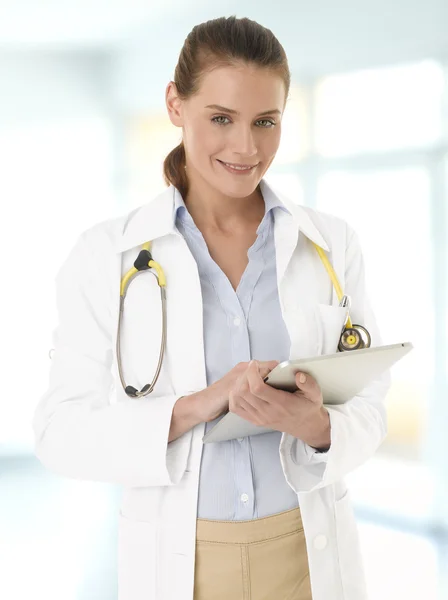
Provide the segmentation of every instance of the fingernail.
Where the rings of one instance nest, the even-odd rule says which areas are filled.
[[[306,377],[304,373],[301,373],[299,377],[299,381],[302,383],[305,383],[306,379]]]

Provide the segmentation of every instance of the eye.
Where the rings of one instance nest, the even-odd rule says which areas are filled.
[[[229,123],[220,121],[216,120],[218,119],[225,119],[230,122],[228,118],[228,117],[222,115],[211,118],[213,119],[210,120],[218,125],[226,125]],[[271,126],[262,126],[262,128],[268,128],[275,127],[276,123],[275,122],[270,120],[271,119],[262,119],[258,121],[258,123],[262,122],[271,124],[269,125]]]
[[[273,128],[276,124],[275,122],[268,119],[262,119],[258,122],[262,122],[269,123]],[[269,128],[271,127],[266,127]]]
[[[228,123],[224,123],[220,121],[217,121],[217,119],[227,119],[228,121],[228,118],[221,115],[222,116],[217,116],[212,118],[211,121],[219,125],[225,125]]]

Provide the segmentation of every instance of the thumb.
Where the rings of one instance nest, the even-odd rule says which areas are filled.
[[[259,372],[262,377],[266,376],[271,371],[279,364],[279,361],[275,360],[271,360],[269,361],[259,361]]]

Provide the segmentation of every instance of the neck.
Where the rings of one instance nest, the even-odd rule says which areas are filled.
[[[243,231],[249,226],[253,225],[258,226],[265,213],[265,205],[263,197],[258,187],[249,197],[235,198],[216,193],[202,192],[191,187],[184,202],[192,218],[199,230],[212,230],[224,232],[234,232]]]

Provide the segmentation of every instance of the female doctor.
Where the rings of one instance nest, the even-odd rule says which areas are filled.
[[[297,374],[297,392],[278,391],[264,383],[263,377],[282,360],[337,352],[348,315],[316,248],[330,260],[344,293],[351,297],[350,320],[367,328],[374,346],[382,342],[366,293],[363,259],[356,233],[341,219],[299,205],[275,192],[263,178],[276,154],[280,140],[282,120],[291,77],[283,48],[271,31],[248,19],[218,18],[196,26],[185,40],[174,75],[166,90],[166,105],[171,122],[182,130],[182,142],[165,158],[164,173],[168,188],[150,202],[122,216],[92,226],[80,235],[56,276],[59,322],[53,334],[54,351],[48,389],[40,400],[33,419],[37,457],[47,468],[68,477],[122,484],[123,494],[119,515],[118,582],[119,600],[358,600],[367,598],[357,529],[344,477],[371,457],[387,434],[384,398],[391,382],[388,372],[344,405],[324,407],[320,387],[310,375]],[[273,432],[204,445],[202,437],[228,410]]]

